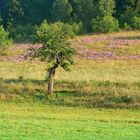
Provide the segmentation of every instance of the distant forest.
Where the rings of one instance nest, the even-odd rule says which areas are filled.
[[[50,23],[58,21],[60,21],[72,24],[74,23],[77,24],[82,24],[83,28],[88,32],[96,30],[100,32],[102,30],[96,28],[96,25],[104,24],[106,23],[108,27],[110,22],[107,21],[115,21],[115,26],[117,22],[119,26],[119,28],[134,29],[140,29],[140,0],[0,0],[0,9],[1,21],[0,19],[1,25],[2,23],[5,28],[17,27],[16,26],[22,25],[22,26],[30,24],[33,25],[39,25],[43,20],[47,20]],[[102,21],[104,22],[99,22]]]

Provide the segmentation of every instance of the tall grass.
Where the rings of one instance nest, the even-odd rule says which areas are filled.
[[[4,62],[0,63],[0,77],[4,77],[2,78],[0,87],[1,87],[0,93],[6,93],[8,97],[0,97],[9,100],[12,98],[10,94],[14,95],[13,99],[17,97],[19,101],[24,99],[29,100],[45,101],[49,104],[61,105],[76,106],[85,106],[90,107],[94,106],[101,107],[139,107],[140,97],[139,93],[140,89],[140,75],[139,71],[140,65],[140,61],[129,60],[120,60],[100,61],[86,60],[82,60],[76,60],[76,64],[72,68],[70,72],[66,72],[59,68],[56,74],[55,85],[55,96],[46,100],[45,95],[47,92],[47,84],[45,81],[45,76],[46,72],[47,64],[42,63],[38,63],[26,61],[22,62]]]
[[[8,56],[0,56],[0,96],[1,100],[26,100],[30,101],[34,100],[46,102],[49,104],[62,105],[75,106],[102,107],[140,107],[140,93],[139,95],[140,87],[140,61],[139,57],[140,53],[139,44],[139,40],[140,32],[120,32],[120,33],[93,35],[88,35],[80,36],[76,37],[73,41],[73,45],[78,48],[78,47],[88,53],[84,54],[84,58],[79,55],[75,56],[75,65],[72,67],[70,72],[66,72],[60,68],[57,70],[55,80],[55,95],[52,97],[45,98],[47,93],[47,84],[45,80],[47,64],[35,61],[19,61],[18,56],[22,54],[27,49],[33,45],[29,44],[14,44],[13,48],[8,52]],[[114,56],[106,58],[103,53],[102,57],[95,60],[94,58],[94,52],[98,57],[101,52],[107,52]],[[122,59],[116,60],[115,54]],[[93,55],[90,59],[88,59],[88,55]],[[135,59],[130,59],[131,56],[135,57]],[[93,54],[89,53],[93,51]]]

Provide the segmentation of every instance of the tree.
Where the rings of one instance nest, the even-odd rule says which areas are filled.
[[[118,19],[121,27],[124,28],[124,27],[127,28],[125,27],[129,28],[128,27],[133,29],[133,23],[134,25],[133,21],[134,17],[139,17],[140,15],[140,0],[127,0],[119,1],[121,0],[116,0],[116,13],[115,15]]]
[[[53,24],[49,25],[46,21],[41,24],[42,25],[38,28],[37,33],[35,39],[35,43],[40,44],[42,44],[42,47],[38,49],[33,51],[33,57],[39,57],[41,60],[49,62],[51,66],[48,69],[48,78],[47,76],[48,84],[48,94],[52,94],[53,92],[53,83],[56,69],[60,66],[65,70],[70,70],[70,65],[74,64],[73,57],[75,53],[74,47],[73,49],[71,46],[70,39],[74,37],[74,34],[70,25],[62,23],[63,22],[57,22]]]
[[[7,23],[9,27],[12,27],[18,24],[22,24],[23,21],[24,11],[22,6],[20,0],[11,0],[8,5],[8,13],[7,17],[8,15],[8,19]]]
[[[99,15],[97,16],[111,16],[113,14],[115,6],[115,1],[113,0],[99,0],[98,5],[98,9],[99,13],[98,11]]]
[[[116,17],[120,18],[119,17],[123,14],[124,15],[128,13],[138,14],[140,11],[140,0],[125,0],[119,1],[121,0],[115,0],[116,2],[116,15],[115,13]]]
[[[8,36],[9,36],[9,33],[4,30],[3,26],[0,26],[0,51],[1,55],[7,48],[9,48],[12,42],[11,38],[10,40]]]
[[[52,6],[54,2],[54,0],[20,0],[20,2],[23,8],[24,12],[24,14],[22,22],[26,24],[39,24],[45,19],[47,19],[49,22],[51,19],[51,14]]]
[[[102,18],[96,18],[92,20],[92,27],[93,31],[97,33],[97,32],[100,33],[107,33],[117,31],[119,30],[119,25],[118,20],[111,16],[105,16]]]
[[[75,6],[74,11],[75,11],[76,19],[77,19],[83,23],[85,28],[89,31],[91,30],[90,25],[91,21],[96,14],[97,13],[96,8],[94,4],[93,0],[73,0],[73,2]]]
[[[134,9],[134,11],[138,14],[140,14],[140,0],[135,0]]]
[[[54,18],[52,18],[56,21],[60,20],[66,22],[66,21],[70,21],[72,10],[73,12],[72,6],[69,2],[68,0],[55,0],[55,2],[53,4],[52,14]]]

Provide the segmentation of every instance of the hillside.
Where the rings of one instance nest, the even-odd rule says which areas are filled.
[[[140,32],[120,32],[120,33],[93,35],[78,36],[72,41],[72,45],[77,49],[77,55],[75,58],[75,64],[72,68],[70,72],[65,72],[61,69],[58,70],[56,76],[55,88],[56,98],[48,100],[48,104],[55,104],[75,106],[92,106],[115,107],[139,107],[140,95],[139,96],[140,86],[140,71],[139,73],[140,65]],[[45,82],[44,82],[46,74],[45,69],[47,68],[47,64],[37,61],[29,61],[23,59],[27,49],[31,47],[38,47],[30,44],[15,44],[8,53],[8,56],[1,56],[0,59],[1,60],[0,67],[0,75],[2,84],[1,85],[1,91],[0,89],[2,99],[12,98],[11,95],[18,98],[21,100],[25,99],[29,96],[36,100],[41,100],[45,95],[47,91],[47,86]],[[130,101],[130,103],[126,103]]]
[[[140,127],[140,111],[139,113],[140,105],[140,32],[136,32],[123,32],[110,34],[88,35],[78,36],[72,40],[72,46],[76,48],[77,54],[75,57],[75,65],[72,66],[71,71],[66,72],[60,68],[57,70],[54,89],[55,89],[53,96],[46,96],[47,92],[47,84],[45,80],[47,63],[33,60],[34,61],[25,60],[24,57],[29,48],[35,48],[39,46],[26,43],[14,44],[7,53],[0,56],[0,135],[0,139],[7,140],[47,140],[45,139],[54,140],[80,140],[84,139],[89,140],[139,140],[140,134],[139,135]]]

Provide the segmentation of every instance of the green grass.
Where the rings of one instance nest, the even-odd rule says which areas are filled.
[[[0,114],[0,139],[5,140],[47,140],[45,139],[52,140],[92,140],[139,140],[140,134],[139,135],[140,127],[140,114],[138,110],[123,110],[115,109],[117,110],[107,109],[94,109],[63,107],[50,106],[46,105],[36,104],[25,104],[1,103],[0,106],[1,109]]]
[[[62,69],[58,69],[56,75],[56,80],[63,81],[63,80],[72,81],[88,81],[92,80],[99,81],[106,81],[108,80],[112,82],[129,82],[127,83],[139,82],[140,72],[139,74],[140,62],[139,60],[116,60],[102,61],[86,60],[82,59],[84,60],[77,60],[75,61],[75,65],[71,67],[71,71],[70,72],[66,72]],[[0,77],[2,77],[5,79],[18,79],[19,76],[23,76],[25,79],[44,80],[45,78],[47,65],[43,63],[38,63],[27,61],[23,61],[25,62],[1,62],[0,65]]]
[[[18,48],[17,45],[7,53],[7,55],[0,57],[0,133],[0,140],[52,140],[128,140],[140,140],[140,110],[140,60],[111,60],[104,59],[96,60],[80,59],[76,57],[74,67],[73,65],[70,72],[66,72],[60,68],[57,70],[56,74],[54,90],[54,96],[46,98],[47,88],[47,83],[43,80],[45,80],[47,64],[33,61],[32,62],[28,61],[15,62],[8,59],[11,57],[15,57],[25,51],[27,46],[23,44]],[[139,44],[130,45],[120,48],[110,49],[106,46],[108,42],[105,41],[91,44],[84,44],[84,47],[88,49],[93,49],[99,52],[106,51],[110,51],[120,56],[135,55],[139,55]],[[139,39],[139,32],[120,32],[122,33],[106,34],[115,38],[130,39],[128,40]],[[76,42],[86,36],[79,36],[74,41],[75,45],[82,45]],[[103,37],[107,35],[92,35],[90,37]],[[23,50],[19,48],[23,46]]]
[[[126,61],[128,60],[121,60],[115,61],[111,60],[106,62],[102,61],[100,62],[88,60],[76,60],[76,64],[72,68],[71,72],[65,72],[59,68],[56,74],[55,87],[54,89],[56,94],[53,98],[47,100],[48,104],[63,105],[73,106],[77,106],[96,107],[94,106],[103,107],[123,107],[127,108],[131,107],[135,108],[140,106],[140,93],[139,95],[140,87],[140,75],[139,71],[140,67],[140,61],[132,60]],[[24,98],[27,100],[31,99],[32,100],[42,100],[47,92],[47,83],[44,82],[46,73],[45,70],[47,66],[46,64],[26,61],[24,62],[0,62],[0,77],[4,77],[3,78],[0,83],[0,94],[1,92],[0,98],[5,100],[6,98],[9,100],[17,96],[17,98],[21,97],[20,100],[24,100]],[[132,102],[128,105],[122,98],[125,96],[130,96],[133,98]],[[23,78],[21,81],[19,76]]]

